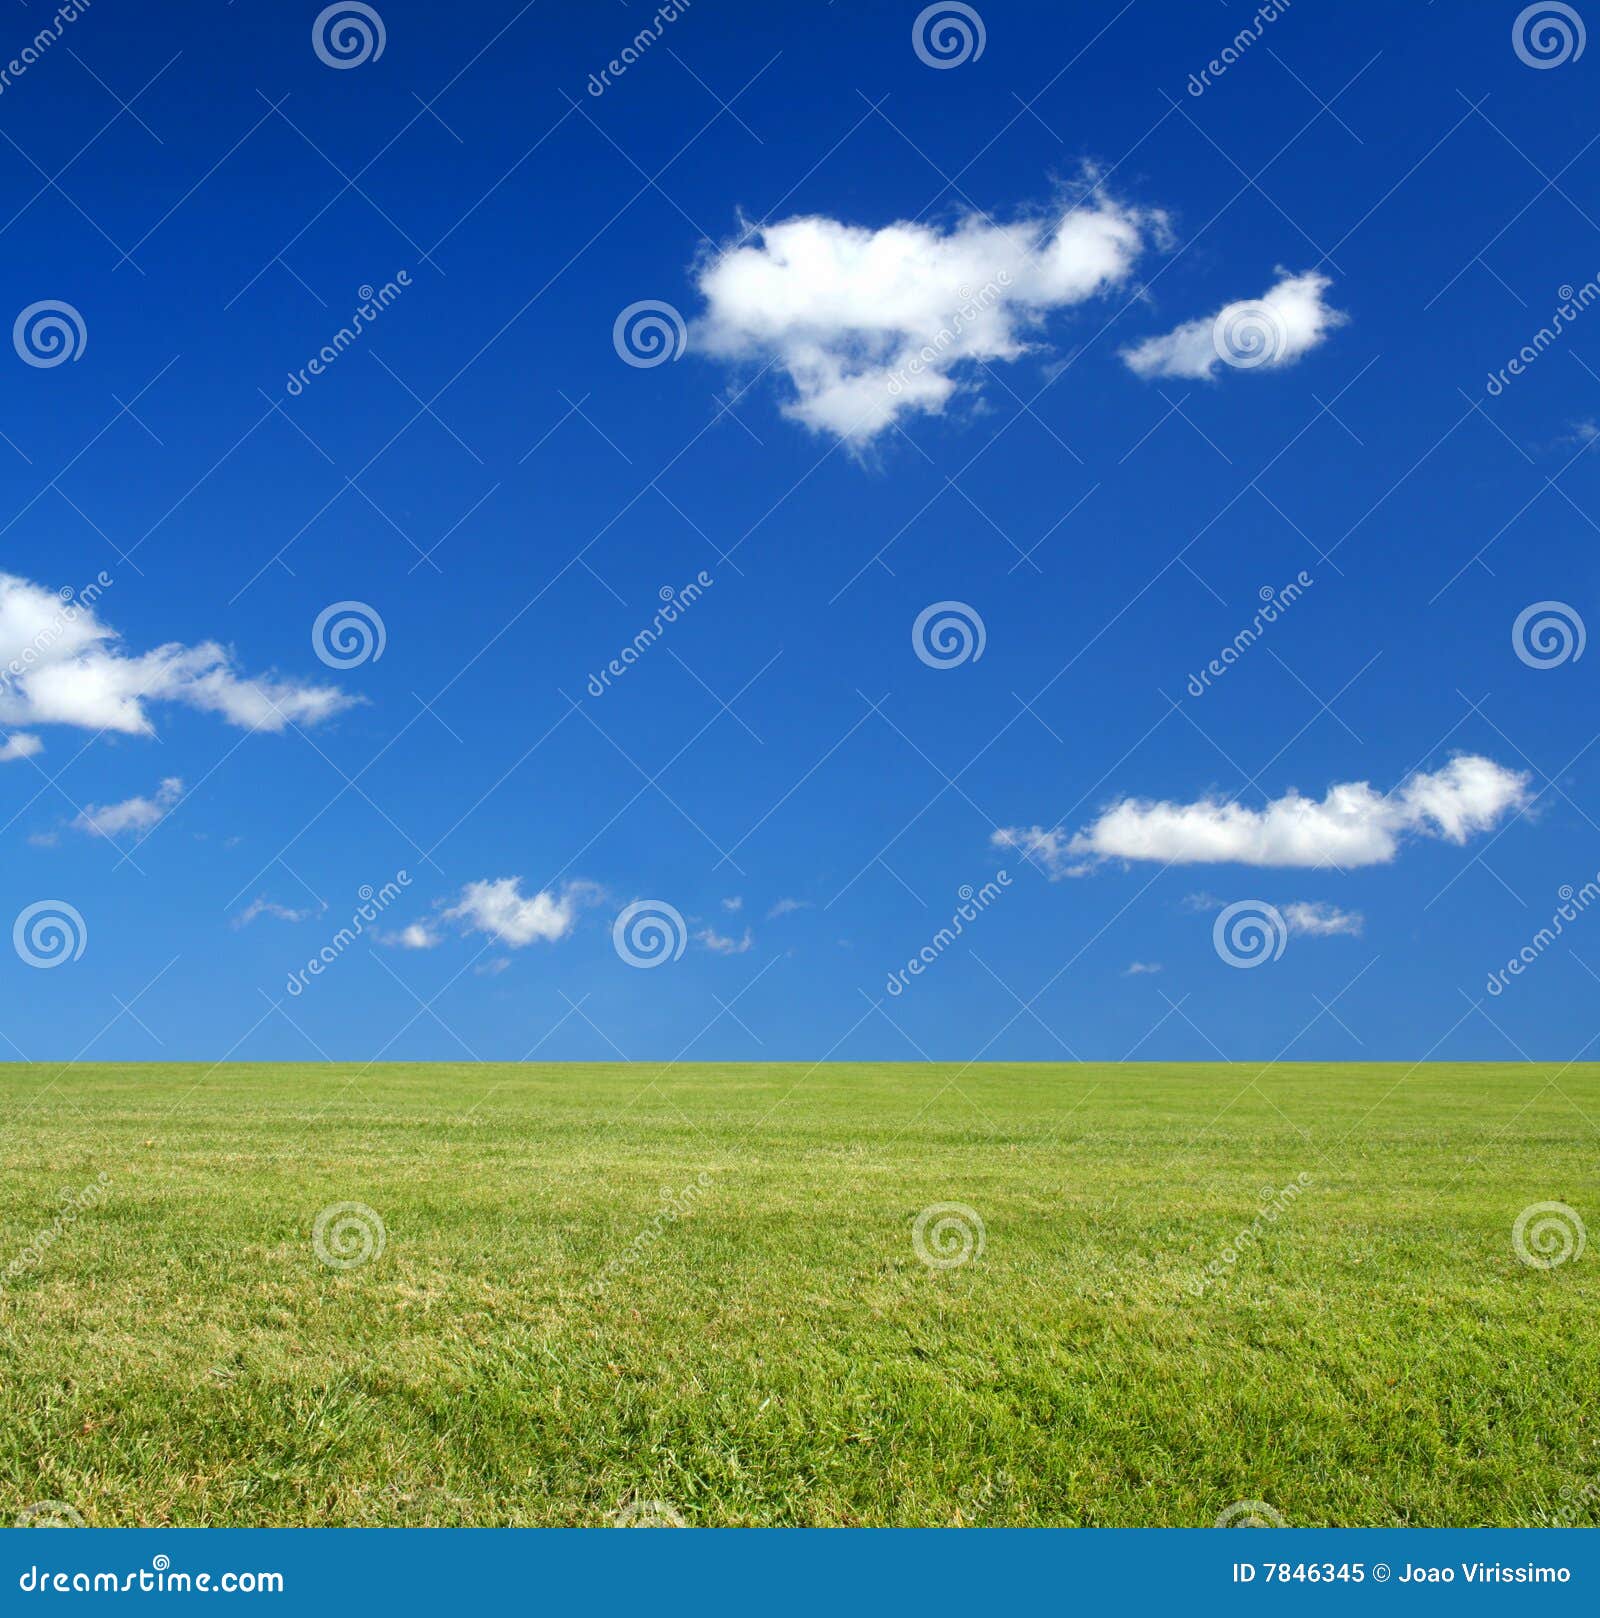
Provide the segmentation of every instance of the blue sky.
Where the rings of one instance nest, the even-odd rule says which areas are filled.
[[[382,52],[333,68],[312,47],[319,6],[169,6],[156,18],[102,1],[65,21],[38,0],[6,16],[0,56],[49,33],[0,87],[7,324],[39,305],[6,352],[0,422],[8,680],[0,683],[1,910],[67,905],[65,936],[30,918],[2,973],[4,1054],[39,1059],[1216,1059],[1563,1059],[1593,1050],[1600,925],[1580,892],[1600,868],[1593,670],[1522,613],[1549,601],[1572,638],[1591,611],[1600,520],[1600,311],[1576,306],[1600,269],[1593,52],[1536,68],[1516,7],[1171,5],[978,7],[983,50],[935,67],[914,47],[917,4],[693,5],[659,22],[646,4],[381,5]],[[613,923],[640,900],[665,917],[666,962],[630,965]],[[1219,915],[1241,902],[1261,916],[1267,960],[1241,969],[1215,941]],[[383,626],[381,657],[344,638],[313,647],[319,617],[350,601]],[[614,335],[623,310],[665,303],[669,361]],[[954,602],[978,657],[913,632],[927,607]],[[370,297],[383,303],[314,375],[305,369]],[[1224,357],[1215,340],[1242,316],[1265,346]],[[93,590],[54,631],[47,592]],[[704,579],[668,624],[660,595]],[[381,915],[334,942],[387,883]],[[1237,661],[1190,683],[1245,631]],[[648,630],[621,677],[596,677]],[[1259,607],[1305,577],[1267,626]]]

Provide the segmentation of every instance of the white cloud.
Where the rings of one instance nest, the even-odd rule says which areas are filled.
[[[292,923],[297,923],[315,918],[326,910],[326,904],[315,908],[292,908],[267,900],[264,896],[257,898],[234,919],[234,928],[242,928],[263,915]]]
[[[767,913],[767,919],[776,919],[795,912],[813,907],[810,902],[786,897],[778,900]]]
[[[1163,969],[1161,963],[1150,963],[1138,961],[1134,961],[1125,969],[1124,976],[1152,975],[1160,973]]]
[[[1259,300],[1230,302],[1210,317],[1194,320],[1122,351],[1123,360],[1141,377],[1211,378],[1219,368],[1268,369],[1289,365],[1323,341],[1330,331],[1345,323],[1349,316],[1323,302],[1331,280],[1315,272],[1293,275],[1280,271],[1283,278]]]
[[[753,946],[753,937],[748,927],[741,940],[719,934],[709,927],[695,933],[696,939],[709,951],[722,955],[736,955],[748,952]]]
[[[730,913],[736,913],[742,910],[744,900],[740,895],[722,899],[721,905],[724,910]]]
[[[555,942],[567,936],[575,927],[581,906],[592,901],[597,891],[590,883],[570,882],[558,893],[545,889],[528,896],[522,895],[520,876],[470,882],[464,887],[456,904],[442,912],[445,919],[459,921],[465,930],[481,932],[513,948],[522,948],[537,940]],[[429,947],[413,944],[407,947]]]
[[[696,331],[697,347],[718,357],[774,364],[794,388],[784,412],[818,433],[836,434],[862,447],[910,410],[940,414],[956,392],[958,367],[973,386],[982,381],[978,363],[1016,360],[1050,311],[1084,302],[1125,282],[1149,237],[1164,235],[1163,217],[1100,197],[1002,226],[971,213],[947,228],[902,221],[875,230],[823,216],[798,217],[752,229],[742,243],[706,260],[697,275],[708,308]]]
[[[139,735],[154,734],[147,705],[173,701],[216,714],[242,728],[278,731],[290,723],[315,723],[350,705],[351,699],[333,687],[241,675],[228,649],[212,640],[191,647],[174,642],[132,656],[121,649],[119,633],[99,620],[93,607],[66,601],[47,589],[15,575],[0,572],[0,725],[65,725]]]
[[[401,929],[391,932],[380,932],[374,935],[380,944],[412,950],[427,950],[438,946],[443,940],[438,933],[422,922],[413,922]]]
[[[1297,901],[1280,906],[1281,911],[1292,932],[1314,936],[1361,935],[1365,918],[1359,913],[1346,911],[1331,903]]]
[[[126,831],[146,831],[157,824],[176,806],[183,794],[183,781],[176,777],[170,777],[163,780],[154,794],[149,797],[137,796],[112,805],[85,807],[72,822],[73,827],[89,834],[112,838]]]
[[[42,744],[37,736],[22,732],[15,732],[0,743],[0,763],[22,760],[33,756],[42,751]]]
[[[1457,844],[1496,825],[1509,813],[1527,805],[1529,777],[1478,755],[1461,755],[1436,772],[1415,774],[1389,794],[1380,794],[1365,782],[1334,784],[1319,802],[1292,790],[1258,810],[1212,797],[1189,803],[1128,799],[1115,803],[1087,827],[1068,838],[1059,828],[1008,828],[993,833],[992,843],[1019,848],[1044,866],[1053,878],[1086,874],[1097,862],[1115,859],[1179,864],[1232,863],[1263,867],[1357,867],[1391,862],[1407,834],[1439,837]]]

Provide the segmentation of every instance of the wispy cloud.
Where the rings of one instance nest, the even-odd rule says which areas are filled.
[[[1364,926],[1364,918],[1360,913],[1345,911],[1333,903],[1296,901],[1279,907],[1291,931],[1313,936],[1360,935]]]
[[[136,796],[118,803],[104,806],[88,805],[71,822],[74,828],[92,835],[112,838],[128,831],[146,831],[161,821],[177,804],[183,794],[183,781],[177,777],[167,777],[150,797]]]
[[[751,931],[747,928],[742,937],[738,939],[717,933],[714,929],[707,927],[697,932],[694,936],[707,950],[720,955],[736,955],[748,952],[753,946],[753,937]]]

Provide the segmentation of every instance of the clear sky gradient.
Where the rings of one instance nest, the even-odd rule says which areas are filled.
[[[1600,269],[1599,46],[1543,66],[1512,5],[1294,4],[1274,19],[1233,4],[982,5],[951,66],[912,4],[584,3],[381,4],[382,51],[333,67],[314,46],[318,5],[96,3],[67,21],[37,0],[0,17],[0,324],[45,303],[0,349],[0,664],[0,920],[67,905],[64,936],[32,917],[0,966],[5,1059],[1303,1060],[1579,1058],[1600,1034],[1600,913],[1581,893],[1600,868],[1599,654],[1569,655],[1593,606],[1600,521],[1600,309],[1579,306]],[[1266,354],[1211,349],[1218,312],[1265,301]],[[1252,904],[1271,960],[1235,965],[1218,916]],[[641,302],[663,304],[664,362],[616,323]],[[50,631],[48,595],[91,587],[92,604]],[[381,657],[324,618],[359,602]],[[616,935],[619,912],[654,904],[666,932]],[[924,609],[953,601],[965,627],[937,636]],[[1261,628],[1262,601],[1303,577],[1292,600]]]

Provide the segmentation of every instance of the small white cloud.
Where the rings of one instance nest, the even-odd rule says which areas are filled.
[[[0,725],[55,725],[139,735],[154,734],[147,706],[173,701],[218,714],[238,727],[276,732],[291,723],[315,723],[349,706],[353,699],[333,687],[241,675],[230,651],[213,640],[190,646],[174,642],[132,656],[121,650],[119,633],[99,620],[93,607],[77,603],[16,575],[0,572]]]
[[[441,936],[422,922],[412,922],[400,930],[389,932],[379,932],[373,935],[379,943],[386,946],[415,950],[425,950],[434,948],[442,942]]]
[[[708,927],[695,934],[696,939],[709,951],[722,955],[736,955],[748,952],[753,946],[753,937],[748,927],[741,939],[735,939],[718,933]]]
[[[444,919],[458,921],[466,931],[478,931],[513,948],[521,948],[537,941],[556,942],[572,933],[582,906],[594,902],[598,889],[586,882],[569,882],[558,892],[545,889],[528,896],[522,893],[520,876],[468,882],[455,904],[443,912]]]
[[[784,413],[811,429],[863,446],[913,410],[940,415],[961,384],[977,388],[986,362],[1013,361],[1029,349],[1028,339],[1051,311],[1083,303],[1124,283],[1149,239],[1164,235],[1163,218],[1090,192],[1081,202],[1000,225],[985,215],[968,214],[946,229],[906,220],[874,229],[823,216],[798,217],[752,228],[738,244],[703,262],[696,281],[708,307],[695,335],[700,349],[715,356],[772,365],[793,387]]]
[[[1361,935],[1365,918],[1359,913],[1346,911],[1331,903],[1298,901],[1282,905],[1280,909],[1292,932],[1314,936]]]
[[[54,847],[58,845],[59,839],[57,833],[50,831],[30,834],[27,839],[28,843],[32,846],[42,848]]]
[[[293,908],[268,900],[264,896],[257,898],[233,920],[234,928],[243,928],[263,915],[291,923],[298,923],[315,918],[326,910],[326,904],[313,908]]]
[[[482,976],[498,976],[512,965],[508,957],[495,957],[474,967],[474,974]]]
[[[798,911],[813,908],[812,902],[785,897],[778,900],[767,913],[767,920],[776,919]]]
[[[42,751],[42,743],[37,736],[22,732],[14,732],[0,743],[0,763],[15,761],[33,757]]]
[[[736,913],[742,910],[744,901],[740,895],[735,897],[725,898],[721,901],[722,908],[729,913]]]
[[[1261,867],[1348,868],[1390,863],[1407,835],[1432,836],[1460,845],[1528,805],[1529,776],[1476,755],[1461,755],[1436,772],[1415,774],[1390,793],[1380,795],[1366,782],[1335,784],[1319,802],[1292,791],[1258,809],[1210,798],[1188,803],[1127,799],[1117,802],[1087,827],[1068,838],[1059,828],[1006,828],[992,834],[993,844],[1019,848],[1041,863],[1053,878],[1083,875],[1106,860],[1153,861],[1169,864],[1232,863]]]
[[[1123,360],[1140,377],[1210,378],[1222,369],[1270,369],[1290,365],[1349,319],[1345,313],[1327,306],[1323,298],[1332,282],[1315,271],[1296,276],[1280,271],[1283,278],[1258,301],[1234,301],[1207,318],[1194,320],[1121,351]]]
[[[1134,961],[1125,969],[1124,976],[1154,975],[1161,972],[1163,968],[1161,963],[1149,963],[1138,961]]]
[[[180,778],[170,777],[163,780],[154,794],[149,797],[137,796],[113,805],[101,806],[89,805],[71,823],[74,828],[90,834],[111,838],[128,831],[146,831],[161,821],[176,805],[182,796],[183,784]]]

